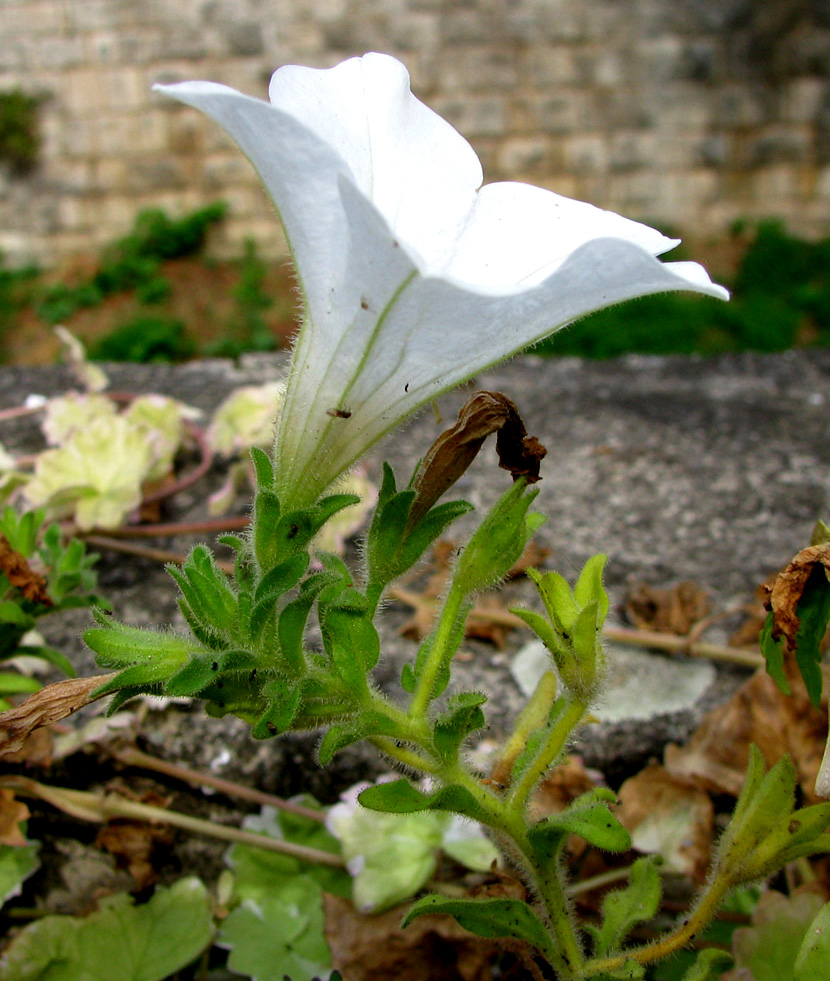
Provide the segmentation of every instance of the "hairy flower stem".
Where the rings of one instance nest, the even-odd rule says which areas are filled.
[[[432,699],[436,681],[444,664],[454,653],[452,641],[459,619],[464,613],[466,593],[454,583],[450,590],[442,610],[436,631],[428,652],[426,661],[418,679],[417,687],[412,699],[408,714],[411,719],[422,720]]]
[[[587,703],[577,699],[570,701],[554,725],[549,737],[536,757],[523,773],[520,780],[511,790],[507,799],[507,804],[518,813],[522,813],[532,792],[545,773],[563,750],[572,732],[582,720],[588,708]]]
[[[633,950],[628,950],[618,955],[597,960],[589,960],[578,975],[580,979],[601,976],[619,970],[629,961],[645,964],[662,959],[686,947],[714,918],[719,907],[730,887],[729,882],[724,878],[715,877],[690,914],[675,931],[646,946]]]

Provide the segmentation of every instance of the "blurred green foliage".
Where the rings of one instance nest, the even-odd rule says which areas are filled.
[[[277,340],[266,324],[264,313],[274,305],[276,298],[268,294],[264,288],[267,272],[267,266],[258,255],[255,242],[251,239],[246,239],[244,255],[238,263],[239,279],[232,291],[235,308],[234,315],[227,324],[225,336],[218,342],[208,347],[207,352],[210,356],[236,358],[247,351],[269,351],[277,349]]]
[[[209,228],[225,216],[226,204],[217,202],[178,219],[172,219],[164,211],[156,209],[142,211],[137,217],[132,232],[105,250],[97,269],[88,280],[74,285],[58,283],[48,289],[38,306],[38,315],[49,324],[62,323],[80,309],[96,306],[110,295],[133,289],[142,303],[157,303],[169,296],[170,284],[161,274],[161,261],[197,254],[203,248]]]
[[[179,319],[160,314],[144,313],[129,319],[91,346],[89,355],[92,360],[107,361],[129,361],[143,363],[184,361],[197,355],[196,342],[186,332],[184,323]]]
[[[18,87],[0,93],[0,161],[6,162],[17,176],[24,175],[36,166],[40,147],[40,137],[38,125],[38,107],[42,101],[42,97],[25,93]]]
[[[533,352],[540,354],[607,358],[629,353],[658,354],[682,353],[715,354],[727,351],[753,350],[764,352],[783,351],[797,344],[830,345],[830,238],[812,243],[788,234],[779,222],[769,221],[757,225],[731,284],[733,295],[729,303],[692,294],[670,293],[636,299],[595,313],[537,345]]]

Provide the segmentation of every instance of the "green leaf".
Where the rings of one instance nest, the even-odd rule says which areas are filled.
[[[785,656],[785,650],[783,638],[776,639],[773,635],[774,619],[774,614],[771,610],[767,615],[759,636],[759,643],[766,662],[766,669],[781,692],[788,696],[793,694],[784,670]]]
[[[289,684],[285,679],[277,678],[267,684],[263,689],[262,694],[268,701],[267,707],[260,717],[252,727],[251,734],[255,739],[266,739],[280,734],[288,730],[296,717],[300,707],[302,696],[302,683]]]
[[[793,981],[826,981],[830,959],[830,903],[825,903],[809,926],[807,930],[795,961]]]
[[[219,670],[219,663],[212,652],[195,656],[169,679],[165,686],[165,693],[170,696],[193,696],[215,681]]]
[[[620,949],[627,935],[637,923],[648,921],[655,916],[659,907],[661,892],[660,878],[652,858],[646,857],[637,860],[631,867],[629,884],[626,888],[609,892],[603,902],[603,921],[600,927],[591,930],[595,940],[594,956],[602,957]]]
[[[31,842],[21,846],[14,846],[6,844],[0,844],[0,908],[9,899],[19,894],[21,883],[33,873],[40,865],[38,854],[40,842]]]
[[[453,916],[462,927],[479,936],[487,938],[515,938],[531,944],[553,961],[555,954],[547,929],[527,903],[510,899],[488,899],[482,900],[450,899],[437,895],[428,895],[414,903],[400,924],[404,928],[420,915],[445,914]]]
[[[630,835],[608,808],[608,803],[616,801],[616,795],[608,788],[595,788],[572,802],[567,809],[538,823],[528,833],[528,837],[540,862],[547,863],[553,860],[559,848],[570,834],[577,834],[590,844],[602,850],[613,852],[623,852],[631,847]]]
[[[385,736],[396,737],[399,732],[398,726],[387,716],[381,713],[372,711],[363,711],[352,721],[333,724],[328,730],[321,741],[318,750],[318,758],[321,765],[326,766],[337,752],[350,745],[368,736]]]
[[[472,793],[459,785],[447,785],[431,795],[420,792],[407,779],[403,778],[369,787],[360,794],[359,801],[365,807],[372,810],[403,814],[426,810],[445,811],[460,814],[473,820],[486,821],[488,815],[484,808],[478,803]]]
[[[436,720],[433,737],[436,748],[445,761],[453,761],[457,756],[460,745],[467,736],[485,726],[486,722],[481,706],[487,701],[487,695],[480,692],[463,692],[455,695],[450,698],[447,710]]]
[[[0,692],[3,696],[13,694],[30,694],[40,690],[41,686],[40,682],[33,678],[14,672],[0,672]]]
[[[813,706],[819,708],[821,703],[822,681],[821,663],[822,657],[820,646],[830,623],[830,582],[825,568],[821,563],[816,563],[805,585],[797,606],[796,613],[801,623],[796,638],[796,660]]]
[[[699,952],[694,963],[684,974],[682,981],[718,981],[724,972],[732,966],[733,958],[728,952],[715,948],[707,948]]]
[[[366,692],[368,683],[366,675],[377,663],[380,651],[380,642],[378,634],[369,614],[366,598],[356,589],[347,588],[339,591],[335,600],[324,605],[321,599],[319,620],[324,647],[337,673],[348,687],[360,697]]]
[[[732,937],[736,969],[743,969],[755,981],[795,981],[794,968],[797,958],[808,939],[808,929],[822,909],[822,899],[814,893],[802,892],[787,896],[773,890],[767,890],[761,896],[752,917],[752,926],[736,929]],[[827,973],[825,960],[824,971],[815,977],[815,981],[825,981]]]
[[[308,552],[299,552],[269,571],[258,583],[254,596],[255,601],[271,594],[281,595],[296,586],[307,570],[310,560]]]
[[[249,899],[257,903],[279,893],[289,877],[300,874],[315,880],[323,890],[345,898],[351,898],[351,877],[345,869],[316,863],[306,863],[288,855],[243,844],[233,844],[225,859],[234,872],[234,892],[240,898]],[[338,854],[340,847],[337,840],[322,823],[303,816],[265,806],[259,814],[249,815],[243,821],[244,830],[262,833],[268,837]],[[309,795],[293,799],[307,807],[319,810],[319,804]]]
[[[106,668],[118,668],[139,664],[163,666],[169,677],[186,664],[200,649],[191,637],[183,637],[171,632],[132,627],[104,618],[105,627],[90,628],[82,635],[85,643],[95,652],[97,664]]]
[[[331,965],[331,955],[325,940],[321,890],[313,880],[294,875],[280,892],[257,903],[246,899],[226,918],[220,930],[218,945],[229,949],[228,969],[257,981],[283,981],[287,976],[293,981],[309,981],[325,973]]]
[[[160,981],[189,964],[211,941],[213,926],[209,898],[205,887],[200,880],[190,877],[178,881],[168,889],[157,889],[151,900],[144,905],[134,906],[129,896],[122,893],[100,899],[98,911],[84,918],[65,916],[47,916],[27,926],[6,950],[0,968],[0,981],[97,981],[112,977],[115,968],[119,981]]]
[[[261,448],[253,445],[250,449],[250,456],[255,470],[257,490],[273,490],[274,486],[274,474],[272,461],[266,452]],[[277,513],[277,520],[280,515]]]
[[[459,556],[452,582],[467,595],[488,588],[503,578],[511,567],[520,557],[532,533],[538,524],[536,516],[528,513],[529,506],[538,494],[538,490],[527,490],[524,481],[519,480],[496,502],[474,533]]]

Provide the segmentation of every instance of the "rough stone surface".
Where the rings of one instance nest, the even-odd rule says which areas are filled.
[[[660,587],[691,578],[709,591],[720,610],[752,597],[755,587],[804,545],[817,518],[830,512],[830,445],[827,440],[830,399],[830,352],[802,350],[774,356],[744,354],[713,359],[629,357],[606,363],[524,357],[479,377],[474,384],[441,400],[444,426],[449,425],[467,393],[478,388],[504,391],[518,403],[529,429],[549,447],[538,504],[550,517],[536,537],[552,551],[546,564],[572,579],[591,553],[608,553],[607,582],[615,612],[629,584],[640,579]],[[285,795],[305,788],[330,801],[346,785],[378,769],[377,760],[361,750],[346,752],[324,773],[314,764],[314,739],[306,737],[257,744],[238,720],[211,721],[195,706],[150,713],[144,727],[154,751]],[[665,741],[686,739],[705,708],[727,698],[746,673],[718,666],[714,683],[682,712],[592,727],[579,746],[587,760],[618,776],[660,752]],[[117,366],[110,371],[114,391],[165,391],[208,412],[235,386],[273,377],[285,365],[281,356],[255,356],[240,362],[208,361],[179,366]],[[160,566],[106,553],[100,564],[100,585],[121,619],[138,624],[180,623],[173,587]],[[515,630],[503,652],[480,642],[465,642],[457,683],[491,693],[489,738],[498,738],[523,702],[509,663],[529,637]],[[405,477],[439,431],[432,411],[425,411],[370,454],[369,465],[376,477],[385,458]],[[2,407],[19,404],[30,392],[55,393],[72,385],[68,373],[58,368],[10,368],[0,371]],[[505,473],[497,469],[494,450],[487,445],[457,486],[457,493],[484,509],[509,483]],[[397,633],[409,611],[390,603],[385,621],[379,683],[393,691],[403,662],[415,655],[415,645]],[[65,650],[88,674],[94,667],[77,636],[88,620],[80,612],[46,624],[50,641]],[[33,421],[3,422],[0,438],[11,452],[34,449],[38,434]],[[222,479],[218,472],[176,505],[175,517],[188,521],[205,515],[204,494]],[[505,601],[539,607],[529,582],[520,579],[505,586]],[[159,541],[162,548],[186,549],[194,539]],[[453,530],[457,538],[476,524],[473,515]],[[656,672],[666,658],[653,654]]]
[[[230,143],[207,118],[151,92],[152,83],[202,78],[222,82],[263,98],[271,72],[286,62],[325,67],[368,50],[388,51],[407,62],[417,94],[442,113],[471,140],[484,161],[486,180],[526,179],[640,219],[659,221],[701,240],[722,236],[736,219],[781,216],[796,230],[812,235],[830,233],[828,106],[830,102],[830,23],[826,3],[802,1],[642,0],[626,3],[603,0],[395,0],[227,0],[223,2],[0,0],[4,42],[0,51],[0,93],[18,87],[44,97],[40,112],[42,145],[38,167],[23,176],[0,171],[0,251],[13,260],[51,263],[81,251],[91,252],[126,232],[138,209],[155,205],[181,212],[221,197],[233,203],[230,218],[212,246],[219,254],[235,254],[248,234],[273,256],[286,248],[276,227],[261,223],[262,200],[250,193],[258,178],[236,150],[241,166],[224,170]]]

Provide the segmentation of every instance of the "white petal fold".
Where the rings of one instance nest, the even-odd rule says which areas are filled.
[[[406,68],[386,55],[370,54],[325,71],[285,66],[271,79],[270,105],[216,84],[196,82],[158,88],[206,113],[223,126],[253,162],[273,198],[293,252],[305,301],[304,322],[296,345],[276,443],[279,489],[289,505],[310,503],[381,436],[425,402],[587,313],[630,298],[680,288],[725,298],[729,295],[697,263],[662,263],[654,257],[677,244],[648,226],[529,185],[505,182],[481,187],[481,168],[473,149],[452,127],[411,95]]]

